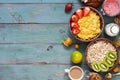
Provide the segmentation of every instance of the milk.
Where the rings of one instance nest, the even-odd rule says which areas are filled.
[[[107,35],[113,37],[118,35],[120,30],[118,25],[114,23],[110,23],[105,26],[105,31]]]

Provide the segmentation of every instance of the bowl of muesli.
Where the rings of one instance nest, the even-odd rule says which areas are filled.
[[[118,57],[118,51],[116,47],[111,40],[104,38],[99,38],[89,43],[86,49],[85,55],[86,59],[86,61],[89,67],[93,70],[97,72],[106,72],[111,70],[117,65]]]

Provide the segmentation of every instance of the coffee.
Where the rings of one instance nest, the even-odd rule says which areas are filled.
[[[78,68],[74,68],[72,69],[71,69],[70,73],[71,77],[75,79],[79,79],[82,75],[82,71]]]

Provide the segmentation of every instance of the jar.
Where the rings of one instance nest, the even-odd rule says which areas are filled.
[[[120,0],[105,0],[103,3],[102,8],[102,10],[105,14],[102,15],[107,15],[112,17],[118,15],[120,12]]]
[[[110,23],[105,26],[105,31],[107,35],[113,37],[118,35],[120,30],[118,25],[114,23]]]
[[[83,80],[102,80],[102,79],[101,75],[95,72],[91,72],[86,70],[85,73]]]

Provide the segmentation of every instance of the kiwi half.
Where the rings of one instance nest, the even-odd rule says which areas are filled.
[[[109,67],[103,62],[105,61],[103,61],[99,63],[99,67],[101,71],[105,72],[108,71]]]
[[[103,60],[104,61],[96,62],[91,63],[91,66],[94,71],[98,72],[102,71],[103,72],[107,72],[111,66],[112,67],[114,65],[115,61],[117,58],[117,53],[114,51],[109,50],[106,54],[106,55]]]
[[[114,65],[114,61],[112,61],[106,57],[105,57],[103,61],[103,63],[105,63],[108,67],[112,67]]]
[[[114,61],[117,59],[117,53],[114,51],[110,51],[112,50],[108,51],[106,56],[109,60]]]
[[[100,71],[99,64],[98,62],[93,62],[91,65],[93,70],[97,72],[99,72]]]

